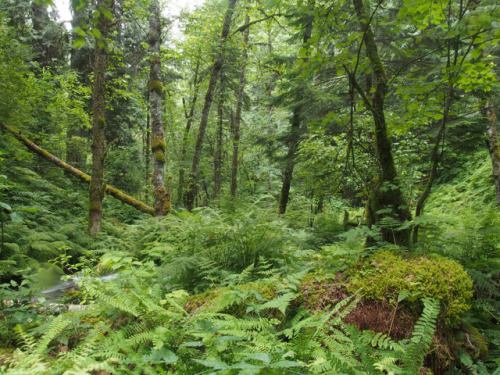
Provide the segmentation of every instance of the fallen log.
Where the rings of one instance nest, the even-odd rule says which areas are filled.
[[[91,176],[81,171],[69,164],[61,160],[44,149],[40,147],[30,140],[19,131],[3,123],[0,124],[2,128],[16,137],[20,141],[26,145],[30,150],[56,165],[86,183],[90,183],[91,179]],[[109,185],[105,184],[105,192],[114,197],[122,202],[131,206],[142,212],[152,215],[154,215],[154,209],[117,189]]]

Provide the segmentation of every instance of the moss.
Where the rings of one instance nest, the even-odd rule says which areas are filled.
[[[397,298],[400,293],[404,292],[408,293],[407,301],[414,302],[424,297],[436,298],[441,301],[441,316],[449,328],[458,326],[464,313],[470,308],[469,301],[472,296],[472,282],[463,267],[453,260],[438,256],[432,258],[426,257],[403,257],[388,251],[379,251],[364,263],[349,280],[348,290],[351,292],[360,289],[366,298],[385,300],[392,298]]]
[[[160,150],[164,152],[165,152],[166,148],[166,143],[163,136],[153,135],[151,139],[151,148],[153,152]]]
[[[97,127],[103,129],[101,128],[105,128],[106,124],[106,122],[103,116],[99,116],[97,119]]]
[[[89,201],[89,211],[94,212],[100,212],[102,210],[102,206],[101,202],[97,201]]]
[[[155,159],[160,163],[165,163],[166,161],[165,155],[163,151],[164,150],[158,149],[154,152]]]
[[[149,86],[150,91],[155,92],[160,95],[163,93],[164,87],[163,89],[163,84],[158,80],[151,80]]]

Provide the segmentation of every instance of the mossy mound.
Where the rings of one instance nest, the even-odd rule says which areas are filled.
[[[351,276],[348,283],[348,291],[353,292],[360,289],[364,297],[369,299],[390,301],[388,300],[400,301],[404,299],[412,303],[426,297],[439,299],[441,303],[441,315],[446,326],[452,328],[459,325],[464,314],[470,308],[469,301],[473,294],[472,281],[461,265],[454,261],[440,256],[428,257],[406,257],[383,250],[376,253],[371,257],[358,269]]]

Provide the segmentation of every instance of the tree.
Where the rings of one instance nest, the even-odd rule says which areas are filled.
[[[194,206],[194,201],[197,193],[198,171],[206,128],[208,123],[209,112],[213,101],[213,94],[215,89],[216,83],[223,65],[223,48],[229,33],[232,17],[237,0],[229,0],[228,6],[225,15],[219,43],[219,51],[216,56],[213,63],[209,82],[206,94],[196,141],[194,155],[188,182],[187,184],[186,203],[187,210],[192,210]]]
[[[163,92],[163,85],[161,79],[161,34],[160,11],[158,0],[153,0],[151,4],[150,13],[149,52],[151,53],[149,91],[152,135],[151,136],[151,149],[153,156],[153,191],[155,215],[160,216],[170,213],[171,209],[170,196],[165,187],[164,178],[164,172],[166,144],[163,130],[161,96]]]
[[[114,0],[98,0],[97,4],[99,16],[97,20],[96,31],[96,39],[94,69],[93,104],[93,132],[92,155],[93,159],[92,172],[92,178],[89,190],[89,212],[88,233],[92,236],[96,236],[101,229],[102,211],[102,202],[105,192],[103,179],[104,175],[104,162],[106,151],[105,129],[106,125],[105,114],[106,84],[105,74],[107,67],[107,44],[112,25],[112,11],[114,7]]]

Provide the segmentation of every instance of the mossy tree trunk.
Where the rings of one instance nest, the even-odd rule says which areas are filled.
[[[79,170],[73,166],[61,160],[46,150],[40,147],[25,136],[15,129],[4,124],[0,124],[3,129],[16,137],[20,141],[26,145],[29,149],[46,160],[54,164],[69,174],[75,176],[83,182],[90,184],[91,182],[91,176]],[[104,184],[103,187],[105,193],[114,197],[122,202],[131,206],[142,212],[152,215],[154,214],[153,208],[143,203],[115,188],[111,186]]]
[[[205,97],[205,100],[202,112],[198,134],[196,141],[194,155],[188,182],[187,184],[186,201],[186,206],[189,211],[193,210],[195,198],[197,193],[198,171],[206,128],[208,123],[209,112],[213,101],[213,95],[218,78],[223,65],[224,56],[223,47],[229,34],[232,17],[237,0],[229,0],[228,7],[226,11],[219,44],[219,51],[216,56],[211,70],[211,74],[209,83]]]
[[[301,131],[301,120],[302,104],[297,104],[293,109],[289,139],[289,145],[286,159],[286,163],[278,207],[278,211],[280,215],[286,212],[289,196],[295,162],[296,152],[299,146]],[[308,3],[309,12],[308,19],[305,26],[302,43],[303,47],[307,49],[307,44],[311,38],[314,20],[313,11],[315,4],[315,0],[309,0]],[[307,57],[302,59],[303,63],[308,60]],[[302,101],[303,97],[297,100]]]
[[[243,37],[243,44],[242,59],[241,57],[242,64],[240,72],[237,101],[233,131],[233,144],[232,165],[231,184],[230,193],[232,197],[236,197],[237,188],[238,159],[240,136],[240,129],[242,112],[243,102],[243,97],[245,85],[245,73],[248,56],[248,49],[249,33],[250,27],[245,29]],[[245,24],[250,24],[250,18],[247,11],[245,18]]]
[[[374,121],[375,146],[380,168],[379,178],[371,194],[370,201],[374,222],[368,224],[375,224],[381,227],[382,240],[403,246],[410,246],[410,229],[398,229],[404,222],[411,219],[409,208],[403,196],[394,161],[390,141],[387,130],[384,108],[385,100],[388,90],[388,81],[386,72],[379,54],[372,29],[369,23],[369,18],[363,4],[362,0],[353,0],[355,11],[364,35],[363,39],[371,66],[375,76],[375,89],[371,101],[360,86],[355,82],[355,87],[362,97],[370,110]]]
[[[105,75],[107,68],[107,47],[106,43],[112,26],[112,21],[105,14],[102,10],[105,9],[112,10],[114,7],[114,0],[98,0],[97,3],[100,14],[97,23],[97,29],[100,33],[100,38],[96,38],[94,69],[93,104],[93,133],[92,154],[93,158],[92,173],[92,178],[89,190],[89,218],[87,231],[91,236],[95,236],[101,229],[102,211],[102,202],[104,195],[104,162],[106,150],[105,129],[106,124],[105,117],[105,98],[106,86]]]
[[[493,174],[496,193],[496,202],[497,206],[500,206],[500,146],[498,137],[497,118],[494,106],[492,101],[488,101],[486,104],[483,112],[488,121],[487,132],[488,139],[486,140],[486,144],[488,148],[491,158],[493,170]]]
[[[165,187],[164,176],[166,143],[163,130],[161,97],[163,92],[163,85],[161,79],[161,59],[160,55],[161,39],[160,8],[158,0],[153,0],[150,7],[150,26],[149,35],[150,69],[149,95],[150,101],[151,135],[151,149],[153,157],[153,175],[152,179],[155,216],[162,216],[171,212],[171,208],[170,195]]]

